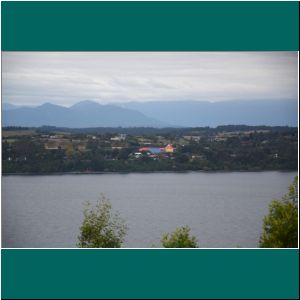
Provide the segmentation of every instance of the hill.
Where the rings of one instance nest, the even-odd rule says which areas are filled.
[[[219,102],[197,101],[162,101],[140,102],[119,103],[118,105],[122,107],[136,110],[150,117],[154,117],[165,122],[181,127],[189,127],[206,126],[215,127],[221,125],[234,124],[232,125],[243,124],[253,126],[263,125],[272,126],[298,126],[297,113],[298,109],[297,105],[297,101],[285,100],[280,101],[270,100],[246,100],[241,101],[227,101]]]
[[[2,121],[4,126],[24,126],[28,127],[53,126],[75,128],[98,127],[116,127],[120,126],[125,127],[135,127],[139,126],[154,127],[160,127],[167,126],[167,123],[158,121],[154,118],[146,116],[142,113],[129,108],[124,108],[113,105],[104,105],[91,101],[82,101],[68,108],[50,103],[46,103],[37,107],[22,107],[8,110],[3,109]]]

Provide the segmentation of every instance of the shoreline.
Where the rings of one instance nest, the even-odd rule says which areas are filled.
[[[42,176],[75,175],[103,175],[120,174],[118,175],[124,174],[122,175],[129,174],[168,174],[168,173],[172,174],[195,173],[246,173],[275,172],[279,172],[283,173],[292,172],[297,172],[298,174],[298,170],[184,170],[182,171],[135,171],[116,171],[82,172],[63,172],[41,173],[3,173],[0,175],[5,176]]]

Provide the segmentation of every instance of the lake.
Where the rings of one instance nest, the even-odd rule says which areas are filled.
[[[283,197],[297,172],[190,172],[186,173],[155,173],[109,174],[55,175],[43,176],[2,176],[2,248],[75,248],[83,216],[83,205],[86,200],[94,203],[104,195],[110,199],[114,211],[118,211],[129,228],[123,247],[147,248],[160,247],[160,239],[164,233],[174,231],[177,227],[188,225],[191,229],[191,233],[197,237],[200,247],[215,248],[257,247],[262,227],[262,219],[268,212],[268,206],[272,199]]]

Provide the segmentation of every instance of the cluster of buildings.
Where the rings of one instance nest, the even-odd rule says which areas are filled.
[[[143,154],[147,154],[150,158],[157,158],[159,154],[160,155],[172,153],[177,149],[170,144],[169,144],[164,147],[160,148],[161,147],[140,147],[138,151],[134,153],[134,157],[137,158],[141,157]]]
[[[52,150],[63,149],[69,151],[76,149],[85,152],[87,149],[87,145],[88,139],[81,139],[67,138],[61,135],[50,136],[48,135],[41,136],[41,140],[44,140],[45,150]],[[151,142],[147,143],[143,140],[142,146],[132,153],[131,158],[137,159],[145,155],[151,158],[155,159],[159,157],[167,156],[168,154],[173,153],[176,149],[170,144],[168,144],[164,147],[153,147]],[[120,134],[113,137],[109,138],[109,141],[105,141],[105,143],[109,143],[109,147],[105,147],[113,150],[116,149],[120,150],[124,148],[128,147],[125,142],[127,135],[125,134]],[[94,136],[89,136],[87,137],[93,140],[98,139]]]

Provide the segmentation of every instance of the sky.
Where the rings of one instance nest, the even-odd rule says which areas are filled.
[[[193,100],[202,101],[255,100],[296,100],[298,93],[298,57],[297,52],[2,52],[2,103],[37,106],[49,102],[60,105],[69,106],[82,100],[92,100],[103,104],[136,101],[140,102],[151,101]]]

